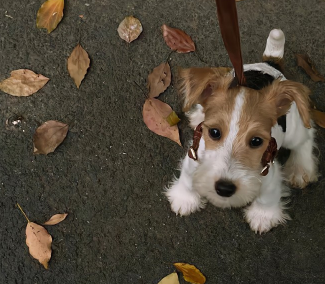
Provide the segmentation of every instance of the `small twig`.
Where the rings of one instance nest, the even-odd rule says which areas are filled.
[[[25,213],[19,204],[17,202],[17,205],[20,210],[28,222],[29,224],[30,222],[30,221]]]
[[[165,61],[167,64],[172,53],[176,52],[176,50],[172,50],[168,55],[167,59]]]
[[[136,86],[141,90],[146,99],[148,99],[148,95],[147,94],[139,84],[135,81],[133,81]]]

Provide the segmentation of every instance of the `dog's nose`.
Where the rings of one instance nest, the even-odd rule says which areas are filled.
[[[234,194],[236,190],[236,186],[232,182],[225,180],[220,180],[215,183],[215,189],[218,195],[225,197],[229,197],[233,195]]]

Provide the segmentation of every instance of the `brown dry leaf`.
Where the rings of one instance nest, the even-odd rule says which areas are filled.
[[[29,253],[43,265],[48,270],[48,263],[51,257],[51,251],[52,238],[45,228],[35,223],[30,221],[25,213],[19,204],[17,202],[17,206],[25,217],[27,221],[26,232],[26,243],[29,248]]]
[[[170,113],[166,119],[170,126],[173,126],[177,124],[180,120],[175,111],[172,111],[172,113]]]
[[[121,38],[127,42],[129,43],[137,39],[143,30],[141,22],[136,18],[132,16],[127,16],[129,17],[124,18],[122,22],[120,23],[118,28],[117,30],[120,37]]]
[[[305,54],[295,54],[297,61],[298,66],[302,67],[306,73],[307,73],[314,82],[325,81],[325,77],[318,72],[315,67],[309,56]]]
[[[177,143],[182,146],[180,141],[178,128],[177,125],[173,126],[170,126],[166,119],[172,111],[171,107],[167,104],[157,99],[153,98],[150,98],[145,101],[143,108],[143,118],[145,123],[150,130],[159,135],[169,138]]]
[[[20,70],[15,70],[11,72],[11,77],[8,78],[0,82],[0,89],[4,92],[11,95],[16,96],[29,96],[35,93],[43,87],[50,79],[40,74],[37,74],[30,70],[26,69],[18,69]]]
[[[206,281],[206,277],[193,265],[192,265],[185,263],[174,263],[174,265],[176,268],[178,270],[183,273],[183,276],[186,281],[191,283],[194,284],[204,284]]]
[[[78,89],[81,83],[81,82],[84,78],[90,65],[90,60],[87,52],[82,48],[80,44],[78,44],[74,49],[68,59],[68,62],[67,67],[70,75],[73,79]]]
[[[180,29],[172,28],[164,24],[162,27],[163,35],[164,39],[166,43],[171,49],[176,51],[179,53],[187,53],[193,51],[195,51],[195,45],[193,41],[190,36]]]
[[[152,72],[148,75],[148,77],[147,82],[148,80],[147,86],[149,90],[149,92],[148,96],[151,97],[157,97],[167,89],[171,82],[171,73],[170,66],[167,62],[163,62],[158,66],[154,68]]]
[[[57,214],[53,215],[50,219],[43,224],[44,225],[55,225],[61,222],[66,218],[68,214],[66,213],[62,214]]]
[[[325,128],[325,113],[317,110],[315,109],[311,109],[311,117],[316,124],[323,128]]]
[[[38,11],[37,15],[36,24],[38,28],[43,28],[47,29],[48,33],[52,32],[57,26],[62,19],[63,15],[64,4],[64,0],[49,0],[42,4],[42,5]]]
[[[26,229],[26,243],[29,248],[29,253],[36,259],[47,269],[48,269],[48,263],[51,257],[51,252],[52,252],[51,248],[52,238],[45,228],[33,222],[28,222]]]
[[[176,272],[172,273],[162,279],[158,284],[179,284],[179,281],[178,276]]]
[[[44,123],[39,127],[35,131],[33,139],[34,147],[34,154],[46,154],[54,152],[55,148],[60,145],[65,138],[67,134],[68,130],[68,125],[58,121],[51,120]]]

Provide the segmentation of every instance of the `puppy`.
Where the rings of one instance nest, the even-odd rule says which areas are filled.
[[[283,179],[294,187],[303,188],[309,183],[317,180],[317,160],[313,153],[315,132],[310,115],[309,89],[302,84],[287,80],[281,72],[285,38],[282,30],[272,30],[267,41],[262,63],[244,65],[247,86],[235,86],[233,70],[226,68],[193,68],[185,69],[180,72],[180,90],[184,100],[184,109],[187,113],[191,127],[196,128],[193,144],[187,156],[181,161],[181,176],[172,183],[165,193],[171,205],[171,209],[177,214],[187,215],[205,207],[207,201],[218,207],[225,208],[240,207],[250,204],[244,211],[244,217],[254,232],[263,233],[291,218],[284,211],[286,203],[280,199],[290,193],[283,184]],[[276,151],[281,147],[290,149],[291,153],[283,168],[274,158]]]

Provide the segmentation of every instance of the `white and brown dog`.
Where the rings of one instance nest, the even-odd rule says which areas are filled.
[[[284,212],[285,203],[281,198],[288,195],[288,191],[283,184],[283,179],[295,187],[303,188],[310,182],[317,181],[317,160],[313,153],[315,132],[310,115],[309,89],[302,84],[287,80],[279,70],[284,50],[284,33],[280,30],[271,30],[263,56],[263,63],[244,65],[247,87],[239,86],[232,86],[233,72],[226,68],[193,68],[185,69],[180,72],[181,82],[181,92],[184,98],[184,108],[197,135],[194,139],[191,155],[184,158],[181,165],[181,174],[166,191],[172,209],[176,214],[187,215],[204,207],[207,201],[220,208],[241,207],[250,204],[244,211],[244,215],[252,230],[259,233],[267,232],[273,227],[286,222],[290,217]],[[292,151],[283,169],[277,161],[273,161],[272,146],[275,150],[284,147]]]

